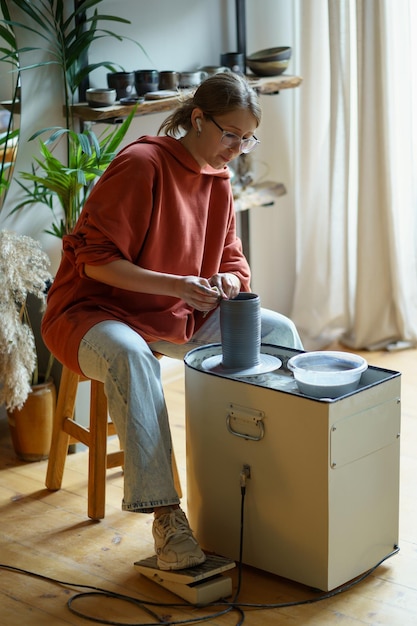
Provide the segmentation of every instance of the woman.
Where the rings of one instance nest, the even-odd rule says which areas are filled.
[[[254,134],[260,122],[261,114],[257,97],[244,78],[228,72],[210,77],[163,122],[157,137],[142,136],[119,153],[94,188],[81,214],[73,233],[64,237],[62,262],[48,297],[48,305],[43,320],[43,334],[46,344],[62,363],[75,371],[104,382],[110,413],[125,452],[123,510],[154,514],[153,531],[158,567],[167,570],[196,566],[206,559],[193,535],[174,487],[171,466],[171,438],[156,352],[180,359],[193,347],[220,341],[218,298],[233,298],[241,291],[250,291],[250,272],[235,231],[235,216],[227,163],[243,152],[250,152],[259,143]],[[262,338],[264,342],[302,348],[299,336],[291,321],[275,312],[262,310]]]

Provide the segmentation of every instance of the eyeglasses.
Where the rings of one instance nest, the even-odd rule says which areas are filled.
[[[242,138],[235,134],[227,131],[222,128],[210,115],[206,115],[207,118],[214,123],[217,128],[222,132],[222,136],[220,140],[222,144],[231,149],[239,148],[239,152],[246,154],[252,151],[260,142],[253,134],[251,137],[246,138]]]

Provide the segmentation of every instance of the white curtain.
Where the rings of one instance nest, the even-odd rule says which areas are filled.
[[[296,97],[295,140],[296,279],[292,317],[300,331],[307,349],[320,349],[336,338],[352,348],[396,347],[416,343],[417,337],[417,127],[417,49],[417,0],[295,0],[296,70],[304,79]]]

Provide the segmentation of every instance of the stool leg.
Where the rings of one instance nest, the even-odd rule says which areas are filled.
[[[64,367],[63,368],[54,420],[52,438],[45,483],[47,488],[52,491],[61,489],[63,474],[70,441],[70,432],[74,438],[88,446],[89,462],[88,473],[88,517],[94,520],[104,519],[105,512],[106,471],[108,467],[113,467],[123,463],[123,453],[112,453],[110,462],[107,457],[108,417],[107,399],[104,392],[104,384],[91,379],[90,408],[89,430],[73,422],[74,411],[78,386],[80,379],[79,375]],[[179,499],[183,496],[174,452],[172,452],[172,468],[175,486]]]
[[[45,484],[49,490],[59,490],[61,487],[65,463],[68,451],[70,437],[63,429],[63,425],[66,419],[73,417],[76,397],[79,379],[78,375],[64,367],[62,373],[58,398],[54,419],[52,437]]]
[[[91,384],[90,417],[90,435],[89,458],[88,501],[88,517],[95,520],[102,519],[105,517],[105,500],[107,457],[107,425],[108,421],[107,400],[104,391],[104,384],[92,379]]]

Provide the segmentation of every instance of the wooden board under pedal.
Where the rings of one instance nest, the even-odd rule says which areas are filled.
[[[220,556],[208,555],[204,563],[195,567],[186,569],[165,571],[157,568],[156,555],[134,563],[139,572],[151,580],[191,603],[197,605],[204,605],[229,596],[232,592],[232,582],[230,578],[221,574],[235,567],[235,562]]]

